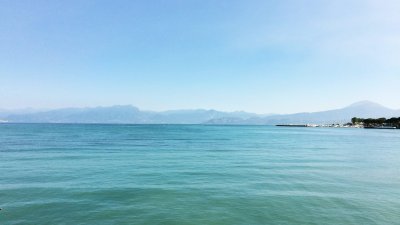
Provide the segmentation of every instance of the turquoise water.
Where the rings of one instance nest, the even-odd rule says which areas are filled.
[[[172,224],[318,224],[337,225],[400,224],[400,130],[380,130],[325,128],[291,128],[267,126],[213,126],[191,125],[98,125],[0,124],[0,224]]]

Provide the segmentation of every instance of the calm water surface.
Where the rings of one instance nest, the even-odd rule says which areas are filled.
[[[400,131],[392,130],[338,129],[332,128],[290,128],[266,126],[214,126],[192,125],[89,125],[35,124],[0,124],[0,224],[169,224],[173,225],[184,224],[314,224],[339,225],[400,224]]]

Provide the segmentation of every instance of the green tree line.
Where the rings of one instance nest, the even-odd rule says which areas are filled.
[[[353,117],[352,120],[353,125],[362,124],[364,125],[364,127],[384,126],[390,126],[400,128],[400,117],[396,118],[394,117],[389,119],[383,118],[379,118],[375,119],[371,118],[366,119],[362,118]]]

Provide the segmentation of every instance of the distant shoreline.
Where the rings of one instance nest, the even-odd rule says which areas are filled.
[[[397,127],[391,126],[368,126],[350,125],[319,125],[301,124],[279,124],[274,126],[283,127],[308,127],[317,128],[315,127],[324,128],[356,128],[373,129],[398,129]]]
[[[287,127],[310,128],[355,128],[376,129],[396,129],[400,130],[399,128],[392,126],[365,126],[357,124],[353,125],[349,123],[347,124],[217,124],[195,123],[77,123],[55,122],[0,122],[0,126],[3,125],[16,125],[20,124],[21,125],[26,124],[37,125],[41,124],[50,125],[112,125],[135,126],[266,126]]]

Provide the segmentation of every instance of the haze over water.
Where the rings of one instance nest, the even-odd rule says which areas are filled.
[[[0,124],[0,224],[223,224],[364,224],[400,224],[400,131],[394,130],[340,129],[316,128],[290,128],[267,126],[216,126],[194,125],[94,125],[50,124]]]

